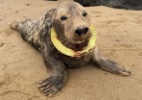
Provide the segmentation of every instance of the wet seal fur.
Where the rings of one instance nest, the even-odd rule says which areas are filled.
[[[113,73],[121,75],[126,76],[130,75],[132,73],[127,69],[122,67],[118,64],[117,63],[105,58],[101,55],[96,47],[90,52],[83,56],[79,57],[73,57],[67,56],[58,51],[54,46],[51,40],[51,30],[54,26],[54,28],[58,36],[58,38],[62,43],[65,46],[76,51],[84,50],[82,49],[88,46],[88,41],[90,38],[92,34],[89,28],[90,26],[90,20],[89,15],[85,9],[79,4],[74,2],[67,2],[62,4],[58,7],[56,9],[52,9],[46,12],[45,13],[42,17],[37,20],[34,21],[30,19],[25,19],[25,20],[21,22],[17,21],[13,21],[10,25],[9,23],[10,28],[17,30],[21,35],[22,38],[42,53],[44,62],[45,62],[46,67],[50,70],[51,75],[47,78],[39,83],[39,90],[43,93],[48,96],[50,96],[56,93],[63,88],[64,85],[67,79],[67,73],[66,68],[73,68],[80,67],[90,62],[94,62],[95,63],[102,69],[110,72]]]

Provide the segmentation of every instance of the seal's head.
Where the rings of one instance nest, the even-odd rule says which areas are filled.
[[[62,4],[56,9],[56,11],[55,16],[53,20],[53,25],[56,32],[60,41],[67,46],[70,47],[73,45],[74,48],[76,44],[77,45],[79,46],[76,46],[81,48],[79,49],[83,48],[78,45],[87,44],[88,41],[92,34],[89,28],[90,26],[90,21],[89,16],[85,9],[79,4],[75,2],[66,2]]]

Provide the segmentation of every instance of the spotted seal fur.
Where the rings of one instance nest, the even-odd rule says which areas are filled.
[[[85,55],[78,57],[74,57],[68,56],[59,52],[53,44],[51,38],[51,30],[53,27],[57,34],[57,37],[61,42],[66,47],[76,51],[79,51],[83,49],[88,46],[88,41],[92,35],[92,33],[89,27],[90,27],[90,19],[89,15],[85,9],[79,4],[75,2],[65,2],[58,7],[54,9],[52,9],[46,12],[45,13],[42,17],[37,20],[34,21],[30,19],[24,19],[26,20],[20,22],[18,21],[13,21],[10,25],[11,28],[14,29],[20,33],[22,38],[42,53],[43,59],[47,68],[50,70],[51,75],[41,82],[40,83],[39,90],[43,93],[48,96],[50,96],[56,93],[63,88],[67,78],[67,73],[66,68],[73,68],[80,67],[90,62],[94,62],[101,68],[112,73],[113,73],[126,76],[130,75],[131,72],[127,69],[120,66],[116,63],[103,57],[99,52],[96,46],[93,50],[89,52]]]

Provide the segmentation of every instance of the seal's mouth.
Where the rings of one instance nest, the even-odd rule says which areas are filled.
[[[65,42],[64,44],[62,40],[61,42],[57,37],[57,35],[54,29],[55,28],[52,28],[51,33],[51,40],[56,49],[63,54],[68,55],[66,56],[77,57],[83,56],[85,55],[92,51],[95,47],[96,46],[96,42],[95,44],[96,40],[97,34],[93,26],[91,24],[90,29],[92,33],[92,35],[87,42],[82,41],[78,41],[78,43],[76,45],[72,44],[72,45],[70,43],[70,46],[72,46],[73,49],[68,48],[70,47],[65,46]],[[76,49],[75,50],[76,46],[78,48],[84,48],[80,50],[81,49]],[[85,45],[87,46],[84,46]]]

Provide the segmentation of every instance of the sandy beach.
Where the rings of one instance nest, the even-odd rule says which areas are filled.
[[[128,77],[124,77],[112,74],[102,70],[98,68],[91,64],[85,66],[81,68],[73,69],[68,69],[68,80],[66,84],[62,90],[53,97],[47,97],[42,94],[37,88],[38,82],[44,79],[49,76],[49,71],[45,67],[41,54],[28,44],[20,37],[19,33],[9,28],[8,23],[10,23],[14,20],[22,20],[26,17],[33,19],[39,18],[45,11],[58,6],[61,2],[38,0],[0,0],[0,100],[142,100],[142,11],[136,11],[119,9],[115,9],[101,6],[95,7],[87,7],[86,9],[90,14],[91,20],[91,24],[94,25],[98,34],[97,44],[100,50],[104,56],[117,62],[123,66],[127,67],[132,71],[132,75]]]

